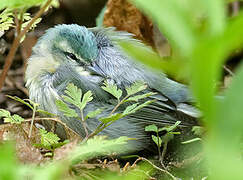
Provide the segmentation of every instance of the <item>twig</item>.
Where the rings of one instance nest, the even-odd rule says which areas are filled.
[[[68,129],[78,136],[80,136],[80,135],[70,128],[64,123],[57,118],[35,118],[35,122],[36,121],[48,120],[57,122],[64,126],[67,130]],[[24,119],[26,120],[23,122],[28,122],[32,121],[32,118],[28,119]]]
[[[17,35],[19,35],[21,31],[23,18],[23,12],[20,13],[20,18],[19,20],[18,15],[16,11],[15,10],[14,16],[15,14],[15,19],[16,29]]]
[[[137,159],[136,160],[131,167],[135,167],[135,166],[138,161],[143,161],[148,162],[151,166],[152,164],[152,167],[168,175],[174,180],[178,180],[179,179],[174,176],[168,171],[164,169],[162,169],[155,165],[150,161],[147,159],[143,157],[140,157]]]
[[[18,47],[19,47],[20,41],[22,38],[27,32],[38,18],[43,14],[46,9],[50,4],[52,0],[48,0],[44,5],[31,20],[27,25],[15,38],[12,45],[10,50],[6,58],[2,73],[1,72],[0,81],[0,93],[4,84],[7,74],[8,71],[11,65],[16,52]]]

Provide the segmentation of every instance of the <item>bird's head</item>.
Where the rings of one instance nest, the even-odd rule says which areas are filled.
[[[81,74],[90,73],[84,68],[92,63],[91,62],[95,60],[98,54],[98,49],[96,39],[93,33],[85,27],[74,24],[68,25],[62,24],[64,25],[58,25],[53,28],[48,29],[44,35],[39,39],[37,43],[34,47],[32,51],[32,55],[29,60],[27,69],[26,73],[27,87],[28,85],[28,80],[31,79],[40,77],[45,73],[54,74],[59,67],[65,65],[77,70]]]
[[[88,64],[97,57],[98,51],[96,39],[93,33],[89,31],[86,27],[74,24],[68,25],[62,24],[64,25],[59,25],[49,29],[40,39],[34,51],[38,48],[37,51],[44,51],[51,54],[54,58],[54,59],[60,63],[73,63],[79,65],[83,65]]]

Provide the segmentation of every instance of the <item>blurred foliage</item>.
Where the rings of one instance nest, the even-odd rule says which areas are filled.
[[[172,56],[175,61],[169,62],[162,58],[143,58],[143,62],[151,67],[155,67],[167,70],[164,66],[165,62],[171,67],[179,67],[174,65],[176,61],[183,65],[181,66],[184,75],[191,84],[191,87],[200,108],[204,115],[203,122],[207,129],[207,137],[205,137],[205,146],[206,156],[208,160],[208,169],[210,172],[210,179],[243,179],[243,175],[242,171],[243,165],[243,161],[240,157],[241,146],[240,146],[243,133],[243,116],[241,112],[243,105],[243,97],[242,99],[243,86],[242,82],[243,76],[243,66],[239,67],[237,72],[233,79],[231,87],[225,91],[223,99],[219,100],[215,97],[218,91],[216,84],[222,74],[222,65],[230,54],[235,50],[242,47],[243,41],[242,37],[243,17],[242,13],[235,17],[226,17],[226,3],[222,0],[200,0],[196,1],[190,0],[181,1],[173,0],[156,0],[152,1],[134,0],[130,0],[134,4],[148,15],[165,35],[169,40],[173,48],[177,53]],[[138,59],[144,55],[151,57],[155,55],[148,55],[148,52],[132,49],[132,52],[129,51],[131,44],[122,44],[124,48],[129,54]],[[179,69],[169,69],[174,72]],[[161,66],[159,61],[161,59]]]
[[[128,138],[124,137],[121,137],[117,139],[112,140],[108,140],[104,137],[95,137],[92,139],[88,140],[85,144],[79,145],[69,155],[65,160],[48,163],[45,164],[45,166],[23,165],[17,163],[17,159],[14,150],[13,152],[14,147],[13,144],[7,143],[0,145],[0,169],[1,167],[0,175],[0,179],[8,180],[29,179],[37,180],[40,179],[52,180],[61,179],[70,179],[71,177],[68,172],[72,167],[74,165],[81,162],[86,159],[98,156],[110,154],[114,152],[122,152],[123,148],[121,147],[127,142]],[[143,179],[146,174],[142,173],[138,171],[133,173],[132,172],[124,175],[125,179],[137,179],[137,176]],[[107,180],[112,177],[108,171],[105,175],[102,171],[101,177],[107,176]],[[132,170],[136,171],[136,169]]]

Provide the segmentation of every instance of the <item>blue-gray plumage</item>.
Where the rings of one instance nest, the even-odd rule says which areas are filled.
[[[122,89],[137,81],[144,81],[149,87],[149,91],[154,91],[159,93],[150,98],[158,100],[156,102],[129,116],[117,121],[100,133],[113,138],[121,136],[127,136],[138,140],[131,141],[127,147],[130,150],[138,150],[146,148],[149,144],[149,137],[144,130],[145,125],[156,124],[160,126],[167,124],[173,124],[178,120],[182,121],[182,125],[192,125],[197,114],[191,106],[184,103],[191,100],[190,94],[185,86],[169,79],[164,74],[151,71],[150,69],[135,61],[123,53],[117,42],[120,41],[138,41],[131,38],[131,34],[124,32],[117,32],[112,28],[85,28],[87,27],[71,24],[73,25],[59,25],[48,30],[38,41],[34,47],[31,57],[29,58],[26,73],[26,85],[29,89],[30,99],[40,104],[41,108],[50,112],[58,115],[63,122],[77,133],[84,137],[85,133],[80,120],[73,118],[66,118],[57,108],[55,102],[57,99],[61,99],[65,89],[68,83],[73,83],[85,92],[91,90],[94,95],[94,100],[88,104],[84,111],[85,114],[90,111],[101,107],[105,109],[100,116],[108,115],[114,106],[112,102],[113,97],[104,91],[101,86],[105,79],[110,83],[115,83]],[[88,128],[91,133],[99,124],[98,117],[87,121]]]

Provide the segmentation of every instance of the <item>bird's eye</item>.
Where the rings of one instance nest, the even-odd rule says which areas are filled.
[[[78,59],[73,53],[65,52],[65,55],[69,58],[73,60],[77,61]]]

